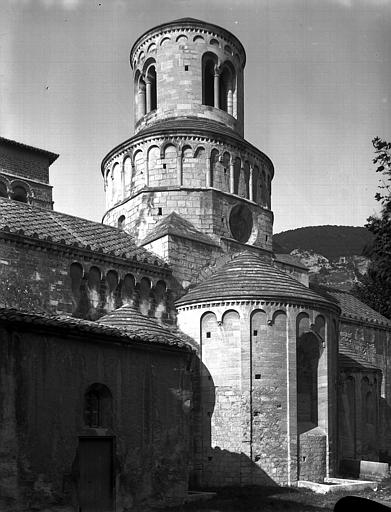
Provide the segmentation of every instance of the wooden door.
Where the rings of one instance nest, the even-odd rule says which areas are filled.
[[[79,462],[80,466],[79,495],[79,512],[114,512],[113,473],[113,438],[94,437],[92,438],[79,438]]]

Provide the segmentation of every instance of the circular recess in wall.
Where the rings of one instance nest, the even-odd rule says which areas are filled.
[[[253,226],[253,219],[251,210],[245,205],[238,204],[232,208],[229,219],[229,224],[232,236],[240,242],[244,243],[248,241],[252,232]]]

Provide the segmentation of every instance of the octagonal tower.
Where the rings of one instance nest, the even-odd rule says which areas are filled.
[[[106,211],[102,222],[123,228],[134,236],[138,242],[166,257],[168,248],[155,243],[163,231],[159,227],[167,217],[173,214],[190,224],[187,228],[201,235],[208,237],[208,242],[226,252],[247,246],[270,255],[272,247],[271,183],[274,172],[273,165],[269,158],[243,138],[243,76],[246,57],[243,46],[233,34],[215,25],[190,18],[186,18],[160,25],[143,34],[133,45],[130,55],[134,86],[134,136],[119,145],[107,154],[102,163],[106,197]],[[179,230],[172,218],[165,224],[166,232]]]

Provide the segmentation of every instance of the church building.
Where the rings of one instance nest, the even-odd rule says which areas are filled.
[[[101,224],[54,211],[48,169],[59,155],[0,137],[0,403],[0,504],[16,511],[53,504],[68,504],[78,511],[140,511],[143,506],[181,504],[190,490],[249,485],[296,485],[301,480],[320,482],[364,461],[388,463],[391,459],[390,413],[391,399],[391,322],[350,295],[339,290],[309,287],[307,269],[291,256],[274,254],[271,197],[274,168],[270,158],[244,138],[244,91],[245,49],[233,34],[213,24],[186,17],[154,27],[138,38],[130,52],[134,97],[134,134],[103,157],[101,169],[107,205]]]

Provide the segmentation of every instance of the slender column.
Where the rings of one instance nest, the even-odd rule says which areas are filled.
[[[253,166],[250,166],[249,183],[249,197],[250,201],[253,201],[253,173],[254,171]]]
[[[138,119],[139,119],[145,115],[145,90],[144,88],[140,88],[138,92],[138,112],[139,114]]]
[[[152,90],[152,85],[150,81],[146,81],[146,113],[150,112],[151,110],[151,104],[152,96],[151,98]]]
[[[234,192],[234,161],[232,158],[230,161],[230,193],[233,194]]]
[[[215,68],[214,79],[214,107],[216,108],[220,108],[219,89],[220,89],[219,84],[219,73]]]
[[[233,115],[233,97],[232,84],[229,84],[229,86],[227,96],[227,113],[231,115]]]

